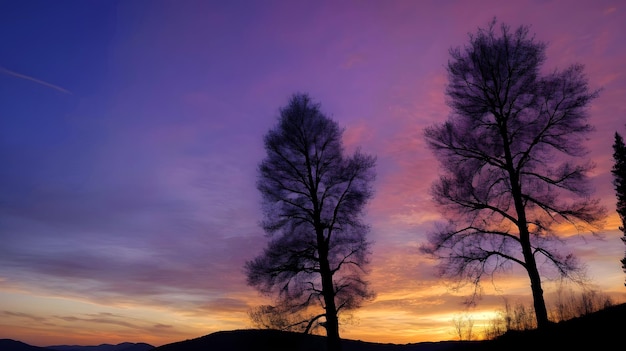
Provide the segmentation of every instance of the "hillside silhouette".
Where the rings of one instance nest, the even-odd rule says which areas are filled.
[[[343,351],[473,351],[530,350],[534,351],[590,349],[605,350],[624,350],[624,342],[623,333],[626,329],[626,303],[608,307],[599,311],[554,324],[545,330],[510,331],[493,340],[424,342],[412,344],[387,344],[342,339]],[[235,330],[218,332],[194,339],[172,343],[155,348],[154,351],[219,351],[223,350],[250,351],[268,350],[277,351],[326,351],[325,337],[273,330]]]
[[[569,350],[585,349],[602,350],[622,350],[626,349],[623,333],[626,329],[626,303],[622,303],[592,313],[554,324],[545,330],[509,331],[495,340],[485,341],[483,347],[475,350],[487,351],[503,350]]]
[[[88,346],[66,345],[62,345],[48,346],[45,348],[57,351],[146,351],[154,349],[154,346],[149,344],[143,343],[135,343],[125,342],[118,344],[114,345],[110,344],[103,344],[96,346]]]
[[[247,329],[247,330],[222,331],[191,340],[183,341],[157,347],[154,351],[178,351],[235,350],[239,351],[256,350],[289,351],[326,351],[326,338],[322,336],[274,330]],[[385,350],[400,351],[428,351],[451,350],[451,345],[465,345],[472,342],[456,342],[452,341],[436,342],[427,342],[401,345],[397,344],[385,344],[343,339],[343,351],[381,351]]]

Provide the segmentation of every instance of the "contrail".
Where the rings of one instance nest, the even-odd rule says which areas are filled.
[[[41,80],[9,70],[1,66],[0,67],[0,73],[19,78],[31,81],[64,93],[72,95],[73,94],[69,91],[61,87]]]

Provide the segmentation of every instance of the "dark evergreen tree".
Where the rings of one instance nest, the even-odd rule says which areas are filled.
[[[621,220],[621,225],[619,228],[623,234],[621,238],[622,242],[626,245],[626,148],[622,136],[616,132],[615,135],[615,141],[613,147],[614,151],[613,156],[615,162],[612,170],[613,178],[613,184],[616,192],[617,200],[616,210]],[[622,268],[625,274],[626,272],[626,251],[625,256],[621,260]]]
[[[296,94],[281,111],[277,126],[266,134],[264,139],[267,156],[260,164],[257,186],[262,195],[264,215],[263,227],[270,241],[262,254],[246,264],[248,283],[263,292],[276,297],[281,311],[302,312],[325,319],[321,324],[326,328],[329,351],[341,350],[338,316],[341,312],[359,307],[363,301],[373,297],[364,276],[370,252],[366,236],[369,228],[363,221],[364,208],[372,196],[372,183],[374,179],[375,158],[357,151],[352,156],[345,156],[342,144],[342,131],[336,123],[321,112],[319,104],[313,103],[307,94]],[[311,313],[311,308],[321,309],[322,313]]]
[[[469,45],[451,50],[447,67],[448,81],[446,92],[452,113],[446,122],[426,129],[425,136],[429,146],[439,161],[444,175],[432,186],[433,198],[449,222],[430,235],[428,242],[422,246],[422,251],[439,259],[439,274],[460,282],[472,282],[475,288],[472,303],[479,294],[482,276],[511,268],[512,263],[520,266],[528,273],[538,329],[546,327],[549,323],[539,267],[552,267],[563,277],[576,279],[582,271],[572,254],[560,254],[555,245],[559,243],[554,230],[554,224],[570,223],[578,230],[598,229],[606,213],[597,200],[591,198],[586,174],[591,168],[590,163],[577,162],[586,151],[582,143],[592,128],[587,122],[587,106],[598,94],[589,90],[582,66],[575,64],[563,70],[542,75],[540,69],[545,60],[545,44],[534,39],[525,25],[513,31],[504,23],[498,27],[495,20],[469,37]]]

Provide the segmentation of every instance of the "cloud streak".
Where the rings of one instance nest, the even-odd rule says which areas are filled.
[[[52,84],[42,80],[10,70],[4,67],[0,66],[0,74],[3,74],[32,82],[47,87],[65,94],[72,95],[72,92],[57,85]]]

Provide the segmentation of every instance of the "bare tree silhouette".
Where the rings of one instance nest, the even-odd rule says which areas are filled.
[[[447,65],[448,81],[446,93],[452,114],[445,123],[432,126],[425,130],[426,141],[440,163],[443,174],[432,188],[434,200],[449,221],[429,236],[428,242],[421,247],[421,251],[440,259],[437,272],[443,277],[453,278],[459,283],[471,282],[475,287],[471,302],[480,295],[480,283],[483,276],[511,268],[512,264],[517,264],[525,269],[529,277],[538,329],[549,324],[538,265],[548,263],[563,277],[577,280],[583,271],[572,254],[560,254],[555,244],[559,242],[553,226],[564,223],[571,224],[578,230],[595,230],[601,227],[605,212],[597,200],[591,198],[586,173],[592,168],[592,164],[575,162],[586,153],[582,142],[592,128],[587,122],[586,106],[598,95],[598,91],[590,91],[581,65],[575,64],[563,70],[541,76],[540,69],[545,60],[545,44],[534,39],[526,25],[512,31],[505,23],[497,27],[495,18],[488,26],[469,36],[469,46],[449,50],[451,58]]]
[[[316,317],[324,317],[329,351],[341,350],[338,324],[338,313],[359,307],[363,301],[374,297],[364,277],[370,251],[366,238],[369,228],[363,221],[364,207],[373,194],[371,184],[374,179],[375,158],[357,151],[349,157],[344,156],[341,130],[336,122],[325,116],[307,94],[296,94],[281,112],[278,125],[267,133],[264,140],[267,157],[260,163],[257,187],[262,195],[265,218],[263,228],[271,240],[262,254],[246,264],[248,283],[263,292],[277,297],[280,305],[287,306],[287,310],[298,312],[316,305],[324,311]]]

